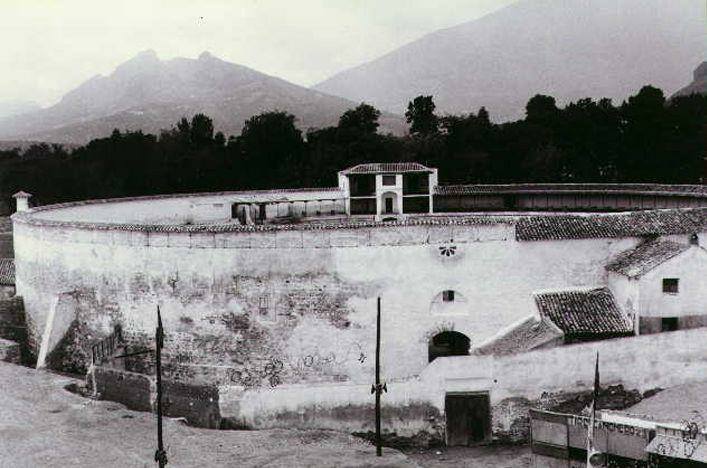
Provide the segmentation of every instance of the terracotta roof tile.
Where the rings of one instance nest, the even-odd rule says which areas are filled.
[[[548,318],[564,332],[567,337],[583,336],[597,334],[627,334],[633,331],[632,326],[624,316],[618,307],[612,294],[606,287],[589,289],[571,289],[559,291],[535,293],[534,298],[541,316]]]
[[[545,317],[539,317],[532,315],[525,319],[504,330],[489,340],[483,343],[474,349],[473,353],[481,355],[504,355],[525,352],[544,346],[558,338],[563,336],[562,331],[551,321]]]
[[[444,196],[454,196],[490,193],[547,193],[551,194],[574,193],[609,193],[616,192],[630,194],[672,194],[686,196],[694,196],[707,197],[707,185],[650,184],[572,183],[549,183],[545,184],[482,184],[460,185],[437,185],[434,194]]]
[[[15,285],[15,266],[13,258],[0,258],[0,285]]]
[[[629,277],[639,277],[661,264],[670,259],[689,249],[690,245],[664,240],[657,240],[644,243],[633,249],[623,252],[615,257],[606,267],[606,269]]]
[[[707,225],[707,208],[696,208],[694,209],[679,209],[588,215],[568,215],[526,216],[521,218],[516,226],[516,239],[523,241],[552,240],[596,238],[633,237],[653,235],[686,234],[703,231]]]
[[[403,162],[401,163],[367,163],[354,166],[341,171],[344,174],[364,174],[387,173],[423,172],[432,172],[432,169],[416,162]]]

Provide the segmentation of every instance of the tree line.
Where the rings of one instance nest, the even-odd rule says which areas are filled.
[[[500,124],[493,123],[486,108],[460,115],[437,115],[432,96],[419,96],[410,101],[405,115],[410,127],[406,137],[377,133],[380,111],[365,103],[342,114],[337,125],[303,132],[296,125],[296,116],[280,111],[265,112],[247,119],[240,135],[227,137],[214,129],[212,120],[203,113],[179,120],[174,127],[156,135],[135,131],[118,131],[67,152],[61,145],[37,144],[25,150],[0,151],[0,195],[7,205],[12,194],[20,189],[33,193],[40,204],[84,199],[185,192],[330,186],[336,185],[336,171],[363,162],[417,161],[440,169],[440,183],[587,182],[628,182],[701,183],[704,179],[707,142],[707,96],[694,94],[666,100],[662,91],[648,85],[617,106],[609,99],[581,99],[559,108],[553,96],[537,95],[528,100],[524,119]]]

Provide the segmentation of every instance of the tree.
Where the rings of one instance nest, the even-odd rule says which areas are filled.
[[[280,187],[294,187],[298,186],[299,167],[304,147],[301,131],[295,125],[295,116],[284,111],[271,111],[254,116],[246,121],[240,135],[237,139],[235,147],[240,153],[242,165],[241,170],[251,178],[245,183],[252,188]]]
[[[426,136],[438,133],[439,123],[439,118],[434,114],[435,106],[432,96],[423,96],[421,95],[414,98],[414,100],[409,102],[405,115],[407,123],[411,124],[410,129],[410,133],[414,135]]]
[[[531,123],[550,124],[554,122],[559,113],[554,97],[537,94],[531,98],[526,105],[526,121]]]
[[[214,129],[212,119],[201,113],[194,115],[191,121],[189,134],[191,143],[197,146],[203,146],[212,142]]]
[[[354,109],[347,110],[339,119],[338,128],[351,131],[362,134],[375,134],[379,126],[378,120],[381,114],[379,110],[372,106],[365,103],[362,103]]]

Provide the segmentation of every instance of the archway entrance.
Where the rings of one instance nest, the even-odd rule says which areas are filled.
[[[430,339],[428,346],[428,362],[431,362],[438,357],[453,356],[461,356],[469,354],[470,340],[467,336],[459,332],[453,331],[446,331],[437,334]]]
[[[399,214],[400,212],[398,198],[395,192],[385,192],[381,197],[381,214]]]

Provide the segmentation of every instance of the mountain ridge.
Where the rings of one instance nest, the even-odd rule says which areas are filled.
[[[142,131],[153,133],[170,128],[182,117],[189,117],[200,112],[213,117],[215,128],[227,134],[237,134],[248,118],[261,112],[273,110],[287,111],[295,115],[301,128],[335,125],[343,112],[356,106],[355,102],[296,85],[280,78],[262,73],[248,67],[219,59],[208,52],[203,52],[197,59],[179,57],[161,61],[153,50],[147,50],[120,64],[108,76],[96,75],[69,91],[52,107],[0,120],[0,139],[23,139],[48,141],[60,143],[85,143],[91,139],[109,135],[113,128]],[[404,132],[403,118],[388,113],[381,116],[381,130],[400,134]]]
[[[707,32],[704,27],[705,7],[689,0],[532,0],[522,0],[475,20],[435,31],[375,59],[343,71],[313,86],[317,90],[355,100],[363,97],[381,109],[401,113],[412,96],[433,94],[440,113],[468,113],[485,105],[495,121],[521,119],[526,101],[537,93],[554,95],[561,104],[584,97],[623,99],[650,83],[670,93],[679,88],[693,64],[707,57]]]

